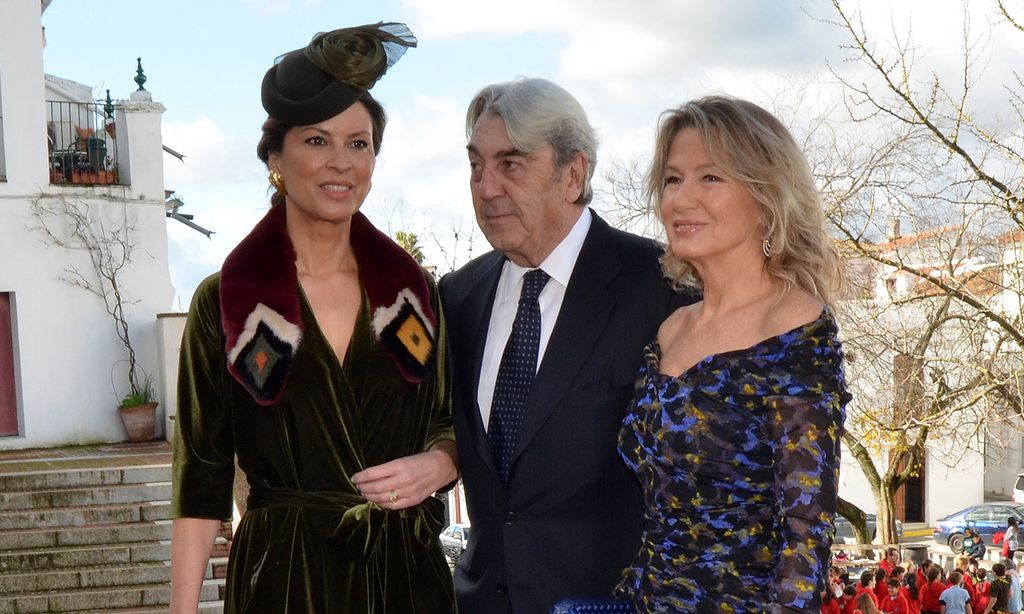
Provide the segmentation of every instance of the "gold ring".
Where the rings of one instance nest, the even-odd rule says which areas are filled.
[[[389,502],[395,502],[399,497],[397,490],[392,490],[390,493],[388,498]]]

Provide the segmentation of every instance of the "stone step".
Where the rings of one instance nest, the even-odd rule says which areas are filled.
[[[80,613],[93,613],[110,611],[147,612],[153,611],[166,612],[170,599],[170,586],[166,583],[153,583],[144,585],[105,587],[74,591],[62,590],[51,590],[13,595],[0,594],[0,614],[31,614],[55,612]],[[204,580],[200,595],[200,601],[206,603],[210,613],[222,611],[222,599],[224,579]]]
[[[0,594],[24,593],[48,590],[69,590],[73,589],[152,584],[170,582],[171,576],[170,564],[166,561],[113,566],[83,567],[79,569],[55,570],[35,570],[0,574]]]
[[[57,548],[35,548],[16,550],[0,550],[0,574],[10,572],[22,572],[32,570],[50,570],[105,565],[112,565],[164,561],[170,560],[170,540],[159,541],[107,543],[84,546],[73,546]],[[227,556],[229,544],[223,537],[218,537],[215,542],[212,556],[216,562]]]
[[[154,542],[171,540],[171,520],[158,520],[151,522],[145,522],[40,528],[0,531],[0,552],[32,549],[53,548],[61,546],[71,546],[118,543],[123,542]]]
[[[165,500],[144,502],[69,507],[52,509],[17,510],[0,512],[0,531],[46,527],[78,526],[98,524],[131,523],[168,519],[170,510],[170,502]]]
[[[20,492],[36,490],[147,483],[170,481],[172,472],[170,463],[154,465],[94,468],[89,467],[70,469],[35,471],[12,473],[4,473],[4,464],[0,462],[0,492]]]
[[[167,605],[160,605],[153,607],[137,607],[106,609],[102,610],[102,614],[167,614]],[[223,614],[224,608],[223,601],[199,602],[198,614]],[[90,614],[95,614],[95,610],[78,610],[71,612],[65,614],[84,614],[87,612]]]
[[[118,586],[131,587],[129,586],[163,583],[171,583],[171,569],[169,560],[145,561],[144,562],[109,565],[83,566],[76,568],[36,570],[22,570],[0,573],[0,595],[20,593],[32,593],[45,590],[64,590],[87,589]],[[223,579],[226,575],[227,558],[211,558],[204,573],[204,579]]]
[[[83,488],[63,488],[52,490],[0,492],[0,510],[27,510],[41,508],[71,507],[106,504],[167,500],[171,498],[172,485],[170,481],[94,486]]]
[[[0,452],[0,614],[23,614],[40,612],[150,614],[166,612],[170,597],[170,543],[172,524],[169,519],[171,488],[170,448],[165,442],[139,445],[108,444],[44,450],[8,451]],[[223,524],[206,571],[199,613],[221,614],[231,532],[230,523]]]
[[[103,565],[129,564],[133,563],[165,561],[170,559],[170,541],[160,541],[158,542],[129,542],[58,548],[32,549],[16,551],[0,550],[0,573],[37,570],[50,570]]]

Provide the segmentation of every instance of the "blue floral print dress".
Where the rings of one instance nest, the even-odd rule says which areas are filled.
[[[848,395],[842,368],[842,353],[833,316],[826,309],[816,320],[747,348],[709,356],[677,377],[660,373],[660,349],[656,340],[645,348],[645,361],[636,385],[636,396],[620,432],[620,453],[642,483],[646,507],[643,545],[617,590],[641,612],[817,612],[829,557],[837,499],[840,437]]]

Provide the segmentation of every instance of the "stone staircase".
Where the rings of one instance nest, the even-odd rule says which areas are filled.
[[[171,489],[170,447],[165,441],[143,444],[114,444],[53,449],[0,452],[0,614],[17,614],[51,612],[90,612],[151,613],[166,612],[170,596],[170,549],[171,523],[169,516]],[[210,614],[223,612],[222,596],[231,529],[230,523],[224,523],[204,582],[200,612]]]

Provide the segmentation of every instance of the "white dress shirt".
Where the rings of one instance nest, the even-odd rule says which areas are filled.
[[[516,314],[524,276],[528,270],[507,259],[500,275],[492,310],[481,366],[477,399],[484,427],[488,426],[490,413],[499,365],[512,329],[513,322]],[[538,267],[551,277],[538,298],[541,314],[541,327],[537,367],[539,368],[561,307],[572,272],[591,225],[592,215],[588,207],[583,212],[569,233]]]

